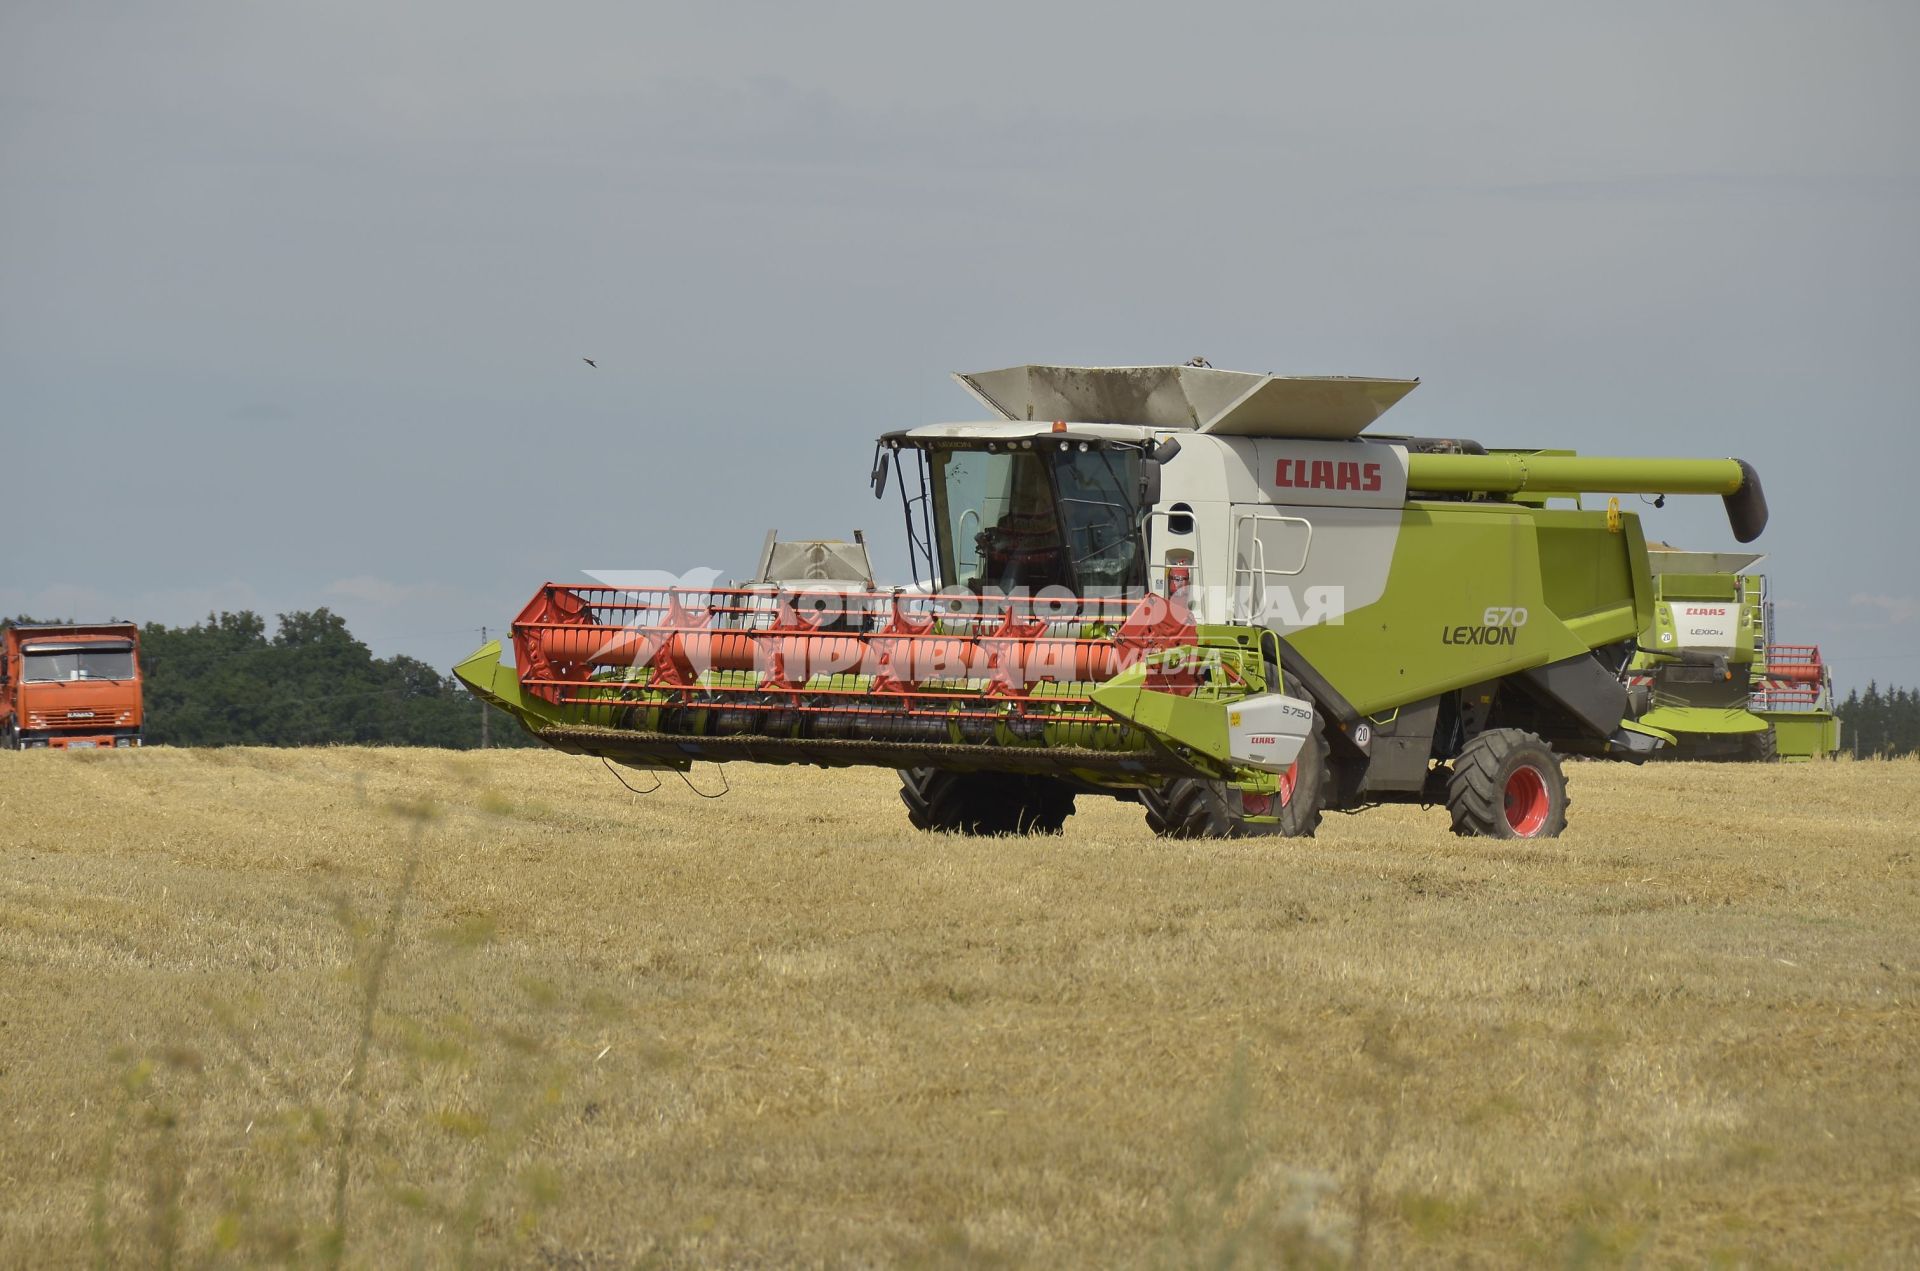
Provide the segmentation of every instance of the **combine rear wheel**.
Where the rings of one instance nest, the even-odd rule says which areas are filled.
[[[1280,779],[1278,793],[1272,796],[1249,796],[1221,781],[1175,778],[1156,790],[1141,790],[1139,797],[1146,810],[1147,823],[1158,836],[1173,838],[1227,838],[1261,836],[1313,837],[1327,801],[1327,742],[1317,730],[1307,739],[1293,766]],[[1273,815],[1278,823],[1247,822],[1247,815]]]
[[[1063,782],[1047,777],[992,773],[955,772],[937,769],[900,770],[902,782],[901,797],[908,810],[910,821],[917,829],[979,835],[1016,834],[1059,834],[1075,806],[1075,791]]]
[[[1454,760],[1447,788],[1447,803],[1455,834],[1500,838],[1554,838],[1564,830],[1569,799],[1560,761],[1548,744],[1534,734],[1515,729],[1497,729],[1481,733],[1466,744]]]

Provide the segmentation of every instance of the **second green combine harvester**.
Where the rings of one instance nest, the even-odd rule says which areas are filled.
[[[1558,835],[1567,820],[1562,755],[1642,760],[1674,737],[1630,718],[1620,672],[1656,606],[1639,518],[1629,511],[1546,506],[1552,494],[1718,494],[1740,542],[1759,536],[1767,514],[1756,472],[1741,460],[1578,457],[1365,431],[1417,381],[1259,375],[1200,367],[1020,367],[958,378],[998,418],[890,432],[879,439],[871,480],[876,495],[899,491],[917,585],[911,589],[697,588],[546,584],[513,623],[514,667],[490,644],[456,668],[463,681],[553,746],[630,765],[684,770],[697,759],[895,767],[911,821],[922,828],[977,833],[1057,831],[1081,794],[1138,800],[1156,832],[1175,837],[1313,833],[1324,811],[1390,802],[1445,803],[1457,833],[1520,838]]]
[[[1625,671],[1631,718],[1676,736],[1676,745],[1661,748],[1658,757],[1726,761],[1803,761],[1833,755],[1840,745],[1840,721],[1833,712],[1831,677],[1817,646],[1779,644],[1773,637],[1773,608],[1765,575],[1754,568],[1765,558],[1757,553],[1686,551],[1655,543],[1648,551],[1656,602],[1653,621]]]

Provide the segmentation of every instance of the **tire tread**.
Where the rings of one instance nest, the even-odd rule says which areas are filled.
[[[1238,792],[1223,781],[1176,777],[1157,789],[1143,789],[1139,793],[1149,827],[1158,836],[1177,839],[1314,836],[1322,820],[1332,782],[1325,736],[1316,730],[1306,741],[1309,775],[1296,789],[1294,798],[1282,812],[1280,823],[1250,823],[1245,821]]]
[[[1505,778],[1510,763],[1517,756],[1525,755],[1545,770],[1553,806],[1547,822],[1533,838],[1556,837],[1565,830],[1567,809],[1571,802],[1559,760],[1547,743],[1533,733],[1518,729],[1491,729],[1469,740],[1454,760],[1447,784],[1447,805],[1455,835],[1511,839],[1505,812]]]
[[[901,770],[901,798],[913,826],[920,830],[978,835],[1059,834],[1075,808],[1075,791],[1063,782],[1047,777],[997,773],[959,772],[932,768]]]

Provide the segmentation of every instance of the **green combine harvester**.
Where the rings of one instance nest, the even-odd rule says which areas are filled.
[[[994,418],[893,431],[879,438],[870,477],[875,496],[899,498],[916,586],[760,581],[736,588],[545,584],[512,624],[513,666],[492,643],[455,668],[462,681],[554,747],[640,768],[687,770],[697,759],[897,768],[910,821],[923,829],[976,833],[1057,832],[1082,795],[1138,801],[1154,831],[1172,837],[1312,834],[1325,812],[1394,802],[1444,805],[1458,834],[1552,837],[1567,823],[1562,755],[1642,760],[1676,743],[1676,733],[1632,717],[1620,673],[1658,606],[1639,518],[1629,511],[1548,506],[1549,496],[1634,493],[1719,495],[1739,542],[1759,536],[1768,515],[1756,472],[1741,460],[1585,457],[1370,431],[1418,381],[1249,374],[1197,365],[1100,368],[1031,366],[957,377]]]
[[[1666,758],[1730,761],[1804,761],[1836,753],[1840,742],[1840,722],[1833,712],[1831,678],[1816,646],[1778,644],[1772,640],[1773,608],[1765,576],[1754,569],[1765,557],[1751,553],[1686,551],[1658,545],[1648,553],[1656,598],[1655,617],[1626,668],[1630,715],[1640,723],[1672,734],[1677,742],[1657,753]]]

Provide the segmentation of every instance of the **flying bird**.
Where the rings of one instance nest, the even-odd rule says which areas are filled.
[[[591,367],[597,369],[597,363],[594,359],[583,357],[581,360]]]

